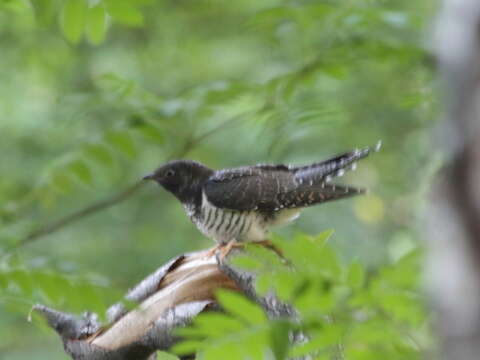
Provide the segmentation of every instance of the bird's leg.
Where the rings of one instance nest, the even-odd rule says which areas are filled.
[[[242,248],[246,245],[241,242],[237,242],[236,240],[232,240],[226,243],[220,243],[215,246],[208,251],[205,256],[207,258],[215,255],[218,249],[220,252],[219,258],[222,262],[225,259],[232,249],[237,248]],[[280,258],[285,259],[281,250],[281,249],[276,246],[271,240],[267,239],[263,240],[252,242],[252,244],[257,244],[265,247],[275,252]]]
[[[220,250],[224,245],[221,243],[219,243],[213,247],[206,252],[205,254],[205,258],[208,258],[214,256],[216,254],[217,250]]]
[[[225,258],[233,248],[243,248],[244,246],[244,244],[236,241],[237,240],[231,240],[225,245],[221,245],[220,248],[220,254],[219,258],[222,262]]]
[[[208,258],[214,256],[218,249],[220,252],[220,260],[224,260],[224,259],[233,248],[242,248],[243,244],[236,241],[236,240],[232,240],[226,243],[219,243],[210,249],[205,253],[205,258]]]

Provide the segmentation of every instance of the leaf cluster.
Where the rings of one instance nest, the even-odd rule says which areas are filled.
[[[218,293],[218,300],[224,309],[224,313],[204,313],[195,320],[193,325],[178,332],[187,339],[173,349],[180,355],[200,351],[199,358],[207,360],[219,359],[225,353],[232,359],[287,359],[307,356],[317,359],[376,359],[380,358],[397,359],[420,359],[428,347],[428,320],[423,305],[423,298],[420,292],[418,275],[420,255],[418,250],[413,250],[397,261],[371,273],[359,262],[343,263],[336,252],[326,243],[331,234],[330,230],[314,237],[301,234],[290,240],[277,237],[274,244],[280,247],[288,260],[288,266],[269,251],[253,245],[249,247],[248,254],[236,257],[232,262],[237,266],[257,273],[257,290],[260,294],[275,293],[281,301],[292,305],[297,311],[296,319],[268,318],[258,305],[248,300],[241,294],[223,291]]]

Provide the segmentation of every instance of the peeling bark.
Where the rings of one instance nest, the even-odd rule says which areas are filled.
[[[138,303],[138,306],[131,310],[127,310],[127,306],[122,303],[115,304],[107,310],[108,325],[99,324],[97,315],[88,312],[80,316],[60,312],[42,305],[35,305],[32,310],[46,319],[50,327],[60,335],[66,352],[74,359],[105,360],[131,360],[151,359],[157,350],[167,350],[179,339],[173,335],[173,330],[191,322],[194,317],[203,311],[218,309],[215,297],[215,291],[222,288],[240,291],[262,306],[270,317],[295,317],[295,311],[289,306],[282,303],[272,294],[262,297],[257,296],[254,287],[255,275],[232,267],[207,250],[179,256],[171,260],[143,280],[125,295],[126,301]]]

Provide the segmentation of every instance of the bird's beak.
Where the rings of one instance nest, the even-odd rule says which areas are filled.
[[[152,173],[153,174],[149,174],[143,177],[142,180],[150,180],[154,179],[154,174]]]

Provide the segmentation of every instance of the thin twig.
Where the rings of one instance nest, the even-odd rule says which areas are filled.
[[[137,192],[145,183],[140,180],[121,191],[107,198],[93,203],[59,219],[36,229],[13,245],[7,253],[24,246],[45,236],[53,233],[74,222],[115,205],[125,200]],[[190,152],[193,148],[206,139],[242,117],[244,115],[237,115],[227,120],[201,135],[187,139],[184,144],[180,149],[169,156],[168,159],[183,157]]]
[[[100,201],[94,203],[76,211],[64,217],[50,223],[33,231],[18,243],[13,247],[18,248],[39,238],[52,233],[82,218],[112,206],[128,198],[144,185],[144,181],[138,181],[124,190]]]

